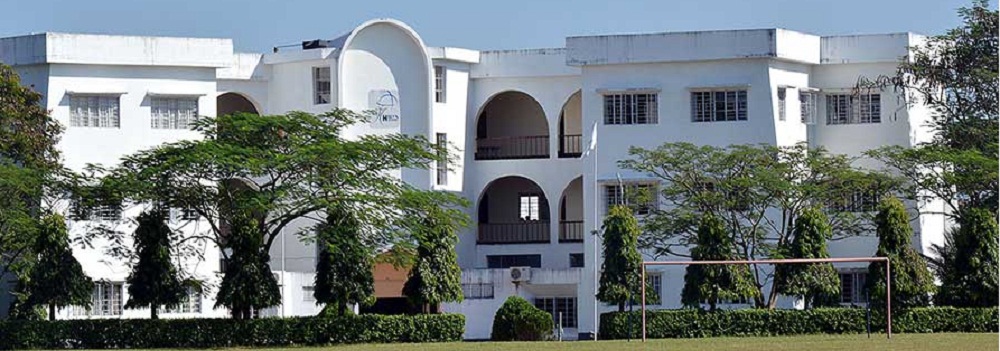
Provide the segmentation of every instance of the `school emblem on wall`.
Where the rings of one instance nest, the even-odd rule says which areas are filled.
[[[379,89],[369,91],[369,109],[374,112],[371,121],[372,128],[394,128],[399,126],[400,118],[400,111],[398,90],[389,90]]]

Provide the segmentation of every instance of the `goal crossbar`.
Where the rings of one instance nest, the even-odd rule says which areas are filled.
[[[848,257],[844,258],[818,258],[808,259],[804,258],[778,259],[736,260],[714,260],[684,261],[680,260],[668,261],[644,261],[641,265],[640,282],[646,282],[646,266],[709,265],[715,264],[726,265],[759,264],[798,264],[821,263],[878,262],[885,262],[886,304],[886,312],[887,338],[891,338],[892,331],[891,316],[891,284],[890,279],[891,275],[890,260],[886,257]],[[646,332],[646,284],[642,283],[641,290],[642,341],[646,341],[647,337]]]

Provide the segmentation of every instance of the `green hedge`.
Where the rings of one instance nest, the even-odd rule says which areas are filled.
[[[466,318],[459,314],[402,316],[368,315],[335,317],[267,318],[241,321],[229,319],[166,319],[156,320],[134,319],[41,321],[0,321],[0,349],[53,349],[66,348],[89,349],[130,348],[201,348],[316,345],[355,343],[426,342],[461,341]]]
[[[491,334],[491,341],[533,341],[546,340],[551,338],[554,326],[552,315],[536,307],[522,297],[516,296],[510,296],[495,314]]]
[[[810,334],[841,334],[866,332],[866,314],[864,309],[850,308],[827,308],[807,310],[773,310],[747,309],[710,312],[694,309],[653,311],[647,312],[647,338],[687,338],[729,336],[764,336]],[[893,333],[968,332],[998,332],[998,308],[957,308],[937,307],[912,309],[893,316]],[[613,312],[601,314],[600,339],[625,339],[629,333],[629,312]],[[632,338],[641,337],[641,312],[632,312]],[[885,330],[884,315],[873,312],[872,319],[873,332]]]

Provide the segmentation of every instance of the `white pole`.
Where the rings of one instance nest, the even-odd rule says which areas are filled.
[[[282,318],[286,317],[285,308],[286,303],[284,291],[287,287],[285,283],[286,267],[285,235],[285,230],[283,226],[280,232],[281,242],[281,288],[281,316]]]
[[[596,292],[599,288],[599,266],[598,262],[599,256],[599,244],[596,237],[591,239],[594,241],[594,260],[594,283],[593,290],[587,293],[593,294],[594,308],[593,337],[594,341],[598,341],[599,317],[598,309],[599,305],[596,296]],[[592,140],[591,143],[593,146],[591,151],[594,164],[594,170],[593,174],[594,180],[594,224],[599,231],[600,225],[600,212],[599,208],[600,204],[600,187],[598,181],[598,164],[596,140]],[[595,120],[591,138],[596,139],[597,122]]]

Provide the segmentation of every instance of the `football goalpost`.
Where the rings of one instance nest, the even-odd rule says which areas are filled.
[[[851,257],[847,258],[787,259],[730,260],[682,261],[643,261],[641,267],[641,271],[640,282],[646,282],[646,266],[675,266],[698,265],[711,265],[715,264],[722,265],[765,264],[775,265],[780,264],[837,263],[862,262],[885,262],[886,304],[886,314],[887,338],[891,338],[892,331],[891,318],[891,285],[890,278],[891,274],[890,263],[887,257]],[[647,338],[646,311],[646,284],[641,284],[641,289],[642,341],[645,342]]]

